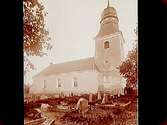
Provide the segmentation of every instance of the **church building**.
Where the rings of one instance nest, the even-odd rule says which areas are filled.
[[[119,20],[115,8],[110,6],[109,1],[107,7],[103,11],[101,16],[100,25],[100,29],[94,39],[95,43],[95,53],[94,57],[89,57],[84,59],[76,60],[68,62],[55,64],[51,64],[45,69],[38,74],[33,78],[33,83],[30,89],[30,93],[37,94],[58,94],[62,93],[66,95],[77,94],[83,94],[96,93],[100,91],[109,93],[113,95],[117,95],[124,94],[124,89],[126,82],[124,78],[120,74],[118,67],[123,60],[124,55],[123,47],[124,41],[122,33],[119,29],[119,25],[118,24]]]

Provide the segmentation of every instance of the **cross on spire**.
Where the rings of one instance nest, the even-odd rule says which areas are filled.
[[[108,0],[108,4],[107,7],[111,6],[110,5],[110,0]]]

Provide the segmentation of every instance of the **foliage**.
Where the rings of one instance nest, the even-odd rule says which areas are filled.
[[[42,56],[46,54],[43,51],[44,48],[49,49],[51,49],[51,45],[47,42],[51,39],[48,36],[49,32],[45,29],[44,16],[46,16],[46,13],[44,11],[44,6],[37,0],[23,0],[23,4],[24,22],[24,38],[23,36],[24,44],[24,51],[29,57],[29,55],[34,56]]]
[[[24,76],[27,72],[31,72],[30,71],[35,69],[34,65],[33,65],[29,59],[25,56],[24,57]]]
[[[44,17],[45,17],[47,13],[44,10],[44,6],[38,1],[40,0],[23,0],[23,10],[24,16],[23,20],[24,26],[23,25],[24,30],[24,34],[23,38],[24,44],[24,75],[28,72],[35,69],[34,65],[32,63],[29,58],[29,56],[41,56],[39,57],[46,55],[46,54],[44,51],[45,49],[48,50],[52,48],[51,44],[48,42],[50,39],[48,31],[45,28],[45,22]]]
[[[120,68],[120,73],[124,76],[122,77],[126,78],[127,86],[130,87],[135,86],[137,83],[137,48],[135,48],[129,52],[128,57],[122,64],[119,68]]]
[[[138,59],[138,50],[137,43],[138,39],[136,39],[135,42],[136,42],[136,46],[130,51],[129,50],[128,57],[126,59],[119,67],[121,75],[125,78],[127,83],[127,87],[135,87],[137,84],[138,75],[137,72],[138,74],[137,70],[138,62],[137,63]],[[137,37],[138,33],[138,27],[136,27],[136,29],[134,31]]]
[[[29,90],[30,86],[25,84],[24,85],[24,93],[28,94],[29,92]]]

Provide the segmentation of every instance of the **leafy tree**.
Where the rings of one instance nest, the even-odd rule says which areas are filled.
[[[35,69],[35,65],[34,67],[33,63],[31,63],[31,61],[26,57],[28,56],[24,56],[24,76],[27,72],[31,72],[30,71]]]
[[[45,49],[48,50],[52,48],[51,44],[49,42],[50,39],[48,31],[45,28],[45,22],[44,18],[46,15],[47,14],[44,10],[44,6],[38,1],[40,0],[23,0],[23,12],[24,16],[23,20],[24,26],[23,25],[24,34],[23,38],[24,44],[24,73],[28,72],[35,69],[34,66],[28,58],[30,56],[41,56],[39,57],[46,55],[44,52]]]
[[[136,44],[135,46],[131,51],[130,50],[126,59],[119,67],[121,75],[126,79],[126,84],[127,82],[126,86],[129,87],[133,88],[136,87],[137,83],[138,75],[138,69],[137,71],[138,64],[137,66],[138,62],[138,50],[137,43],[138,39],[135,40]],[[136,26],[136,29],[134,31],[137,37],[138,35],[138,29]]]
[[[29,93],[30,85],[28,84],[24,84],[24,93],[27,94]]]
[[[24,38],[23,36],[24,44],[24,52],[29,56],[42,56],[46,54],[43,51],[43,49],[51,49],[51,46],[49,42],[48,42],[50,39],[50,37],[48,37],[48,32],[45,28],[45,22],[44,17],[46,16],[46,12],[44,10],[44,6],[37,0],[23,0],[23,4],[24,22]]]
[[[126,78],[127,86],[130,87],[135,87],[137,83],[137,47],[135,48],[129,52],[128,57],[121,65],[119,68],[120,68],[120,72],[123,77]]]

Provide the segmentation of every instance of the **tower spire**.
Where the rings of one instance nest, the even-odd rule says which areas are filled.
[[[110,7],[110,1],[108,0],[108,4],[107,7]]]

